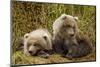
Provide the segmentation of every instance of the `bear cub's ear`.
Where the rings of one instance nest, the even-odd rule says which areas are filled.
[[[78,17],[74,17],[75,21],[78,21]]]
[[[63,20],[67,19],[67,16],[63,16],[62,19]]]
[[[29,37],[29,34],[28,33],[24,35],[24,37],[25,39]]]

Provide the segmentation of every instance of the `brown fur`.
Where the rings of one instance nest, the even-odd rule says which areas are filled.
[[[17,46],[16,44],[16,50],[22,50],[25,52],[23,53],[27,55],[30,56],[28,55],[40,56],[45,58],[49,57],[49,51],[53,50],[52,49],[52,41],[51,43],[52,38],[50,33],[49,33],[47,29],[38,29],[33,31],[29,33],[27,33],[23,36],[25,37],[18,38],[16,42]]]
[[[42,56],[47,57],[50,55],[44,50],[48,50],[48,51],[52,49],[51,36],[51,34],[45,29],[39,29],[35,30],[31,32],[24,35],[24,54],[29,55],[31,55],[38,56],[36,55],[44,57]]]
[[[77,43],[73,42],[73,41],[69,40],[70,42],[69,44],[67,44],[66,43],[64,44],[66,46],[64,47],[65,49],[64,49],[66,53],[66,50],[67,50],[67,54],[64,55],[64,57],[67,57],[67,58],[77,58],[77,57],[82,57],[87,55],[90,54],[92,52],[92,45],[88,37],[85,35],[81,33],[78,33],[75,38],[76,39]],[[73,43],[71,44],[71,43]],[[66,48],[65,47],[66,47]],[[66,49],[67,48],[67,49]]]
[[[91,43],[89,40],[89,38],[85,35],[79,32],[78,30],[78,26],[77,25],[78,19],[77,18],[70,15],[63,14],[62,16],[61,16],[54,22],[53,27],[54,32],[53,35],[53,47],[55,52],[58,53],[59,53],[65,57],[70,58],[82,57],[87,55],[92,52],[92,48]]]
[[[16,51],[23,50],[24,45],[24,41],[23,37],[21,37],[17,39],[16,42]]]

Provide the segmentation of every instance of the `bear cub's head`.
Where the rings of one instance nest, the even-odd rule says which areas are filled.
[[[37,30],[36,30],[30,33],[25,34],[24,37],[24,44],[25,42],[24,47],[25,45],[24,50],[26,51],[31,55],[36,55],[41,51],[45,50],[49,50],[52,49],[51,40],[52,39],[48,36],[51,36],[44,30],[39,30],[41,29]],[[26,54],[27,54],[27,53],[26,52]]]
[[[67,14],[62,14],[58,19],[56,19],[56,21],[54,22],[53,27],[54,27],[54,30],[55,32],[60,33],[58,34],[59,35],[59,34],[62,34],[62,36],[67,37],[67,38],[73,38],[75,35],[77,31],[77,22],[78,22],[78,17],[74,17],[75,16],[67,15]],[[57,34],[56,35],[57,35]]]

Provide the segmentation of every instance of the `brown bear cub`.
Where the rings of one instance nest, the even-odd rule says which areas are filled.
[[[74,17],[70,15],[63,14],[58,18],[57,18],[53,24],[53,48],[55,52],[60,54],[65,57],[70,58],[77,58],[85,56],[91,53],[92,51],[92,45],[90,41],[86,35],[84,35],[78,31],[78,25],[77,27],[78,18],[76,17]]]
[[[47,29],[39,29],[35,30],[29,33],[26,33],[23,38],[21,38],[17,41],[17,45],[18,47],[16,48],[21,49],[23,49],[25,55],[31,56],[29,55],[34,56],[38,56],[46,58],[48,58],[50,54],[49,53],[50,50],[52,50],[52,37],[50,33],[49,33]]]

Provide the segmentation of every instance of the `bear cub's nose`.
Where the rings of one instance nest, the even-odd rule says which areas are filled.
[[[70,34],[71,37],[75,36],[73,35],[75,34]]]
[[[32,54],[32,51],[29,51],[30,54]]]

